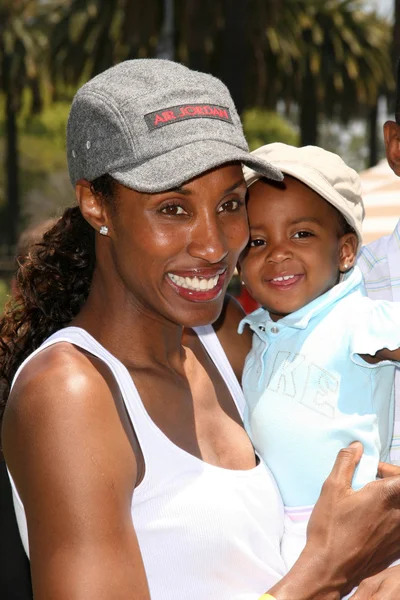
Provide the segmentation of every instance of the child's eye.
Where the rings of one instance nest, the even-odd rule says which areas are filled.
[[[244,202],[240,200],[236,199],[232,199],[225,202],[221,205],[217,211],[217,213],[220,213],[225,211],[228,212],[234,212],[239,210],[244,204]]]
[[[166,215],[174,216],[183,215],[187,214],[187,213],[181,205],[173,203],[167,205],[162,207],[160,210],[160,212]]]
[[[312,237],[314,235],[310,232],[306,231],[299,231],[294,234],[293,237],[297,239],[303,239],[308,237]]]
[[[265,244],[265,241],[261,239],[251,239],[249,243],[249,247],[257,247],[261,246]]]

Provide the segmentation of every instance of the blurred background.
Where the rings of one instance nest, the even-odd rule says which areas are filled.
[[[70,103],[76,89],[89,78],[112,65],[129,58],[158,57],[177,60],[193,68],[214,74],[227,84],[238,108],[251,149],[276,140],[298,145],[317,144],[337,153],[362,174],[367,210],[365,242],[392,230],[400,214],[400,185],[384,161],[382,125],[387,118],[393,118],[395,98],[395,70],[400,51],[400,0],[0,0],[0,313],[9,289],[9,284],[15,265],[16,244],[22,231],[60,213],[62,208],[73,203],[73,193],[67,176],[64,144],[66,122]]]

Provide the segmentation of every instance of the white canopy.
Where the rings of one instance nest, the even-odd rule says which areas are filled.
[[[386,158],[375,166],[360,173],[360,177],[362,182],[363,196],[366,214],[363,226],[363,234],[364,244],[376,239],[393,231],[400,216],[400,178],[395,175],[387,163]]]

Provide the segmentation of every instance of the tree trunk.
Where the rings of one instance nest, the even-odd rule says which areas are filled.
[[[394,18],[391,51],[391,55],[393,72],[396,83],[396,91],[389,95],[389,105],[388,107],[390,112],[395,112],[398,117],[400,110],[400,92],[398,88],[400,84],[400,77],[397,75],[399,67],[398,67],[400,60],[400,0],[394,0]]]
[[[369,109],[368,116],[368,130],[369,150],[369,154],[368,167],[372,167],[376,165],[378,161],[378,143],[377,132],[378,110],[378,98],[376,104]]]
[[[216,56],[217,62],[216,75],[225,83],[229,90],[235,103],[237,109],[240,115],[246,106],[246,88],[248,63],[254,59],[251,55],[251,45],[248,40],[247,29],[248,19],[248,15],[251,8],[248,0],[224,0],[222,4],[225,21],[225,30],[221,33]]]
[[[17,115],[16,113],[15,100],[13,96],[12,86],[8,84],[6,87],[5,108],[6,137],[5,160],[6,190],[7,212],[6,210],[7,219],[6,238],[9,245],[13,250],[17,242],[20,214],[20,205],[18,144]],[[8,68],[8,62],[5,58],[2,65]],[[5,80],[9,82],[9,78],[4,77]]]
[[[175,56],[175,31],[174,27],[175,19],[175,9],[174,0],[163,0],[163,21],[156,53],[157,58],[170,60],[174,60]]]
[[[177,29],[180,38],[177,44],[180,50],[180,54],[177,58],[192,69],[204,72],[209,72],[212,70],[211,63],[211,48],[207,48],[207,38],[212,37],[216,26],[215,21],[215,13],[217,9],[214,2],[206,1],[199,3],[198,0],[181,0],[177,7]]]
[[[394,5],[394,22],[393,31],[392,54],[392,60],[394,73],[396,74],[396,70],[397,64],[400,58],[400,0],[395,0]]]
[[[299,125],[300,129],[300,142],[301,146],[308,145],[317,145],[318,139],[318,99],[315,79],[308,66],[307,71],[304,76],[302,82]]]

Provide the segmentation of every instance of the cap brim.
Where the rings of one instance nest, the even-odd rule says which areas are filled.
[[[127,187],[143,193],[157,193],[175,188],[196,177],[214,168],[230,162],[239,162],[257,172],[260,176],[279,181],[283,179],[282,173],[266,161],[257,158],[242,149],[224,142],[213,140],[200,140],[177,148],[153,158],[134,168],[121,169],[108,173],[117,181]]]
[[[351,211],[344,210],[343,204],[337,192],[327,187],[325,179],[315,170],[311,170],[306,166],[295,163],[277,163],[283,174],[296,178],[318,194],[333,206],[340,212],[355,231],[358,238],[358,252],[363,242],[362,237],[362,231],[358,222]],[[260,178],[255,177],[252,183]],[[250,185],[246,179],[248,187]]]

